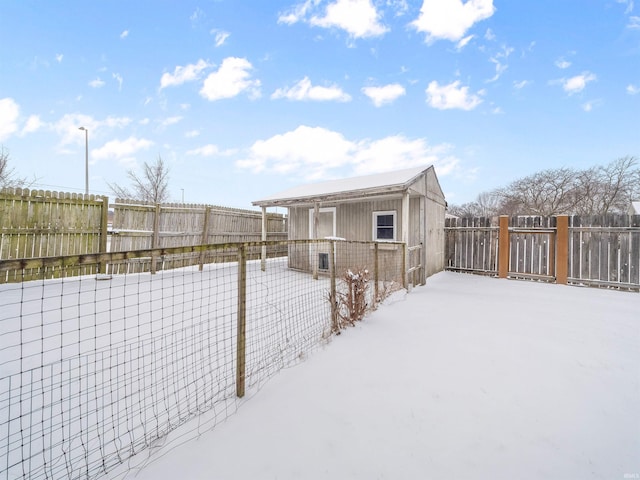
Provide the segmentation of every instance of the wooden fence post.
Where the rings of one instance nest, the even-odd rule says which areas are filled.
[[[266,271],[266,266],[267,248],[265,243],[267,240],[267,231],[268,227],[266,207],[262,205],[262,211],[261,234],[261,239],[263,243],[261,249],[261,271]]]
[[[564,215],[556,217],[556,224],[557,232],[556,236],[555,263],[556,283],[566,285],[568,280],[568,260],[569,246],[568,223],[568,216]]]
[[[236,395],[241,398],[245,395],[245,379],[246,357],[246,254],[244,244],[238,247],[238,284],[237,327],[237,341],[236,364]]]
[[[99,253],[107,253],[107,246],[108,224],[108,212],[109,200],[106,196],[102,198],[103,202],[101,213],[100,240]],[[105,274],[107,270],[107,262],[100,262],[99,264],[98,273]]]
[[[509,232],[508,228],[509,226],[509,216],[502,215],[499,219],[499,230],[498,253],[498,274],[499,278],[507,278],[509,269],[509,255],[510,251]]]
[[[211,206],[206,206],[204,216],[205,214],[203,225],[203,229],[201,239],[201,245],[209,244],[208,243],[209,218],[211,213]],[[202,271],[206,253],[203,250],[200,255],[199,271]]]
[[[331,240],[329,243],[329,260],[330,282],[330,293],[329,297],[331,300],[331,324],[332,332],[336,333],[339,331],[338,320],[337,292],[336,287],[336,279],[335,256],[335,241]]]
[[[378,245],[377,241],[374,245],[374,298],[374,302],[377,303],[379,298],[379,264]]]
[[[160,204],[156,204],[155,206],[154,223],[153,228],[152,245],[152,249],[157,249],[159,245],[159,232],[160,216],[161,208]],[[155,274],[157,270],[156,260],[157,260],[154,254],[152,254],[151,259],[151,263],[150,270],[151,274]]]
[[[314,240],[313,247],[314,248],[313,252],[313,279],[318,280],[319,245],[318,240],[319,216],[320,212],[319,207],[319,203],[316,202],[314,205],[313,220],[313,233],[312,235]]]
[[[402,277],[403,287],[404,289],[408,289],[408,284],[407,263],[407,243],[404,243],[402,249]]]

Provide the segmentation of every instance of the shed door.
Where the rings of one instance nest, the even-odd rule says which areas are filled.
[[[322,239],[336,236],[336,207],[319,208],[319,220],[317,234],[317,238]],[[318,244],[316,248],[310,248],[310,262],[312,266],[317,265],[319,270],[328,270],[329,266],[328,262],[329,248],[329,244],[324,242]],[[308,238],[314,239],[314,210],[312,207],[309,211],[309,234]]]

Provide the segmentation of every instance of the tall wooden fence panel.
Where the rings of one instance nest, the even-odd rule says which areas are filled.
[[[446,218],[445,223],[445,265],[448,270],[466,271],[477,273],[493,274],[497,273],[497,258],[499,226],[496,218],[482,217],[478,218]]]
[[[606,215],[602,216],[578,216],[566,217],[565,227],[568,243],[559,243],[558,217],[521,216],[508,218],[502,230],[499,225],[498,218],[448,218],[445,225],[446,245],[446,268],[450,270],[517,278],[533,278],[564,283],[633,289],[640,289],[640,215]],[[500,238],[509,251],[503,257],[499,253]],[[560,276],[560,270],[568,272],[567,276]],[[504,257],[504,265],[500,259]]]
[[[262,212],[216,206],[175,204],[152,204],[131,200],[117,199],[111,207],[114,211],[110,251],[115,252],[212,244],[222,244],[260,241],[262,229]],[[173,257],[166,255],[159,259],[140,258],[137,264],[126,262],[127,271],[152,271],[156,269],[154,262],[162,262],[160,269],[177,268],[216,261],[214,259],[194,253],[191,257],[182,255]],[[267,240],[280,241],[287,239],[287,230],[286,217],[281,214],[267,214]],[[286,247],[269,250],[269,256],[283,256],[287,254]],[[112,273],[121,273],[121,267],[112,264]]]
[[[525,216],[509,218],[509,264],[508,273],[513,276],[554,279],[555,272],[555,228],[556,222],[554,217]]]
[[[34,258],[106,252],[107,219],[107,198],[99,196],[25,189],[5,189],[0,192],[0,261],[21,258]],[[34,278],[50,278],[59,276],[60,270],[53,267],[44,271],[37,269],[23,270],[19,272],[6,272],[0,276],[0,283],[27,280]],[[82,273],[93,273],[97,267],[91,266],[65,272],[65,275],[76,275]]]
[[[575,283],[609,286],[617,286],[634,288],[640,286],[640,215],[608,215],[604,216],[575,216],[569,218],[569,281]]]

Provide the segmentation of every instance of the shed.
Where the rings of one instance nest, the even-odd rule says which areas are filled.
[[[433,166],[428,166],[310,184],[299,186],[253,202],[253,206],[261,206],[264,218],[268,207],[286,207],[288,211],[288,236],[290,240],[316,239],[339,237],[348,240],[386,242],[403,242],[408,247],[421,246],[422,284],[427,277],[444,269],[444,225],[446,202]],[[304,270],[311,269],[307,258],[297,263],[290,259],[290,266]],[[314,222],[315,215],[319,221]]]
[[[640,214],[640,200],[638,201],[632,201],[630,202],[629,211],[629,215],[636,215]]]

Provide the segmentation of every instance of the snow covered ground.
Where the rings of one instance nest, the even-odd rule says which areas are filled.
[[[132,460],[127,475],[115,471],[110,478],[133,478],[137,480],[204,479],[609,479],[640,478],[640,294],[504,280],[446,272],[430,278],[426,286],[414,289],[410,295],[398,296],[293,368],[285,369],[253,394],[229,420],[195,439],[150,456],[141,453]],[[142,470],[132,466],[147,463]]]

